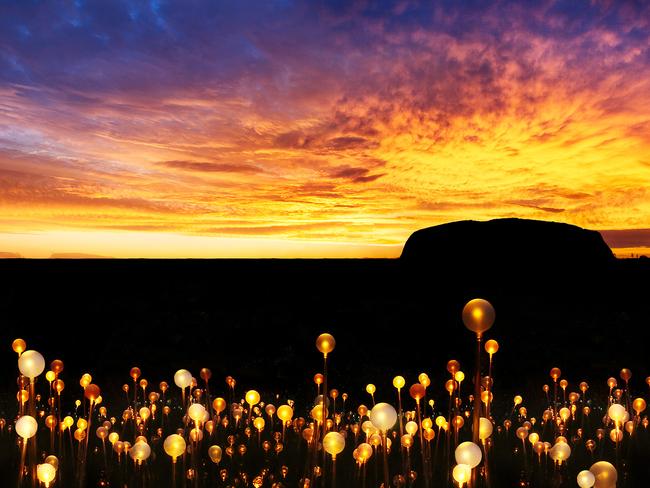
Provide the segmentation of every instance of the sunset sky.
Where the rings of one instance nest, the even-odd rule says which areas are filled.
[[[601,231],[618,254],[650,253],[650,2],[616,1],[479,2],[475,1],[422,2],[280,1],[2,2],[0,6],[0,252],[40,258],[67,253],[127,257],[397,257],[406,238],[416,229],[455,220],[518,217],[562,221]]]

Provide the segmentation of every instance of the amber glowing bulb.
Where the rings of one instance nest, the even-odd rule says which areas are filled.
[[[322,333],[324,334],[320,334],[316,340],[316,346],[319,351],[326,357],[334,350],[336,343],[335,339],[332,335],[327,333]]]
[[[485,342],[485,350],[489,355],[490,357],[494,354],[499,351],[499,345],[497,341],[493,339],[491,339]]]
[[[631,370],[627,368],[622,368],[619,374],[621,379],[628,383],[632,376],[632,374]]]
[[[418,403],[419,403],[420,399],[424,398],[426,391],[423,385],[419,383],[415,383],[410,387],[409,392],[410,396]]]
[[[633,404],[633,410],[636,412],[637,416],[641,416],[640,415],[646,408],[646,401],[642,398],[639,397],[634,400],[632,406]]]
[[[62,360],[61,360],[56,359],[51,362],[50,368],[55,374],[57,376],[62,372],[64,368],[64,364]]]
[[[550,370],[550,376],[553,380],[555,383],[559,379],[561,375],[561,371],[560,368],[555,367]]]
[[[19,338],[16,338],[12,343],[12,349],[17,353],[19,357],[26,349],[26,344],[24,340]]]
[[[447,370],[452,376],[453,377],[454,376],[456,372],[460,370],[460,363],[456,360],[451,359],[453,360],[448,361],[447,365],[446,366]]]
[[[468,302],[463,309],[462,314],[462,319],[467,329],[475,332],[478,337],[491,328],[495,319],[495,312],[493,307],[488,301],[478,298],[480,299],[474,299]]]

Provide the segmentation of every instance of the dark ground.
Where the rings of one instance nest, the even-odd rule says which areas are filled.
[[[650,262],[643,259],[619,261],[607,273],[575,279],[558,275],[553,281],[524,273],[472,279],[408,266],[395,260],[0,260],[1,368],[8,373],[0,381],[2,415],[11,416],[15,395],[16,357],[10,347],[14,337],[23,337],[29,346],[43,353],[48,363],[57,357],[65,362],[64,380],[73,388],[83,372],[89,372],[104,390],[118,395],[131,367],[138,365],[152,385],[166,379],[171,385],[173,373],[182,366],[197,375],[202,366],[212,369],[215,388],[225,387],[224,376],[233,375],[243,390],[250,388],[277,390],[298,398],[312,395],[311,377],[321,369],[321,358],[313,343],[319,332],[330,331],[338,341],[331,359],[331,386],[350,393],[353,401],[367,401],[364,386],[370,381],[377,385],[377,397],[393,400],[392,377],[398,373],[415,383],[419,372],[427,372],[441,394],[449,358],[459,359],[466,374],[473,370],[473,335],[462,326],[460,313],[465,302],[476,296],[492,301],[498,318],[486,337],[497,339],[502,347],[495,357],[495,393],[522,394],[530,401],[543,399],[542,384],[549,381],[549,368],[559,366],[573,388],[586,379],[594,389],[606,389],[605,380],[626,366],[632,370],[634,390],[645,391],[650,323],[648,308]]]
[[[570,257],[540,248],[533,255],[521,249],[509,253],[503,242],[481,247],[447,245],[443,253],[425,253],[425,259],[417,258],[418,252],[429,249],[428,235],[420,233],[408,244],[409,254],[398,260],[0,260],[0,370],[0,415],[10,421],[16,416],[16,354],[10,349],[13,338],[21,337],[49,361],[63,359],[68,405],[82,394],[78,379],[87,371],[101,388],[110,414],[119,416],[125,405],[121,385],[130,382],[129,369],[137,365],[154,389],[164,379],[177,395],[172,376],[178,368],[187,368],[197,377],[202,366],[212,369],[211,392],[228,398],[224,378],[231,374],[237,381],[237,396],[254,387],[267,399],[277,393],[276,405],[290,398],[296,400],[296,416],[307,416],[316,389],[311,378],[322,369],[322,357],[313,344],[319,332],[333,333],[338,343],[330,357],[329,386],[350,394],[349,405],[372,404],[364,388],[369,381],[377,385],[376,401],[396,402],[392,379],[397,373],[407,377],[407,388],[424,371],[432,380],[429,395],[436,399],[436,413],[446,414],[446,361],[457,358],[466,374],[464,391],[469,391],[474,364],[474,336],[462,326],[461,311],[467,301],[476,297],[486,298],[496,307],[496,323],[485,337],[497,339],[501,347],[494,359],[494,415],[499,425],[512,411],[513,395],[522,394],[530,415],[539,417],[547,404],[541,385],[550,382],[549,369],[560,366],[572,392],[582,380],[589,382],[595,420],[605,413],[597,406],[607,399],[606,379],[626,367],[632,369],[631,396],[647,395],[647,353],[650,340],[650,259],[615,260],[600,238],[587,232],[585,246],[594,252],[585,260],[578,244]],[[512,451],[517,441],[511,433],[500,440],[494,486],[512,486],[519,478],[521,460]],[[630,475],[622,487],[646,486],[649,475],[650,434],[641,432],[636,451],[625,453]],[[571,471],[591,465],[584,447],[574,453]],[[15,463],[11,449],[0,449],[0,463]],[[576,473],[570,472],[561,486],[573,486]],[[584,433],[593,437],[596,424]],[[351,465],[351,455],[340,462]]]

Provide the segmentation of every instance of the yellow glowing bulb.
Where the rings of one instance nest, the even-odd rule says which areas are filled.
[[[258,392],[254,390],[250,390],[246,393],[245,398],[246,402],[252,407],[254,405],[258,404],[260,401],[260,396]]]
[[[291,420],[293,416],[293,410],[290,406],[286,405],[283,405],[278,408],[276,413],[278,417],[281,420],[285,423]]]
[[[183,437],[177,434],[172,434],[166,438],[164,442],[163,447],[166,453],[172,458],[173,462],[185,452],[186,447],[186,443]]]
[[[452,478],[460,485],[458,486],[462,488],[465,483],[468,483],[471,478],[471,467],[466,464],[461,463],[453,467],[452,473]]]
[[[253,422],[254,427],[259,431],[261,432],[264,428],[265,424],[265,420],[261,417],[256,417]]]
[[[37,477],[40,482],[44,484],[46,488],[48,488],[51,482],[55,479],[56,475],[56,470],[54,466],[48,463],[45,463],[37,465]]]

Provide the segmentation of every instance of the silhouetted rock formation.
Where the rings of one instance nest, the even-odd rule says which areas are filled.
[[[458,221],[415,231],[406,242],[401,257],[402,261],[417,268],[424,267],[429,270],[433,267],[443,273],[449,272],[458,277],[472,280],[488,273],[491,279],[526,274],[543,279],[560,275],[601,273],[609,270],[617,260],[599,233],[568,224],[522,219],[498,219],[483,222],[475,221]]]

